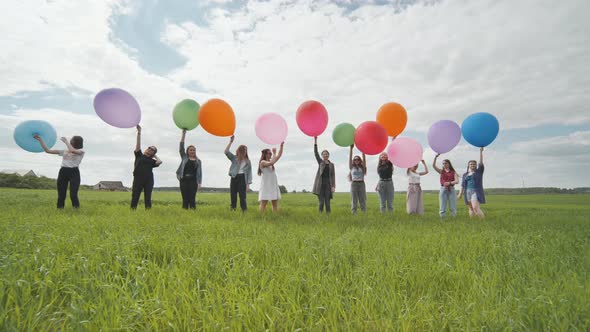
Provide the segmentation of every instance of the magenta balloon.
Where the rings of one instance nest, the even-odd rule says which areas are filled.
[[[296,116],[297,125],[304,134],[314,137],[322,134],[326,128],[328,123],[328,114],[326,108],[319,102],[312,100],[304,102],[300,105],[297,111]]]
[[[433,124],[430,128],[428,132],[428,142],[432,150],[440,154],[448,152],[452,150],[459,142],[461,138],[461,130],[460,126],[456,123],[450,120],[442,120]]]
[[[272,145],[276,145],[284,142],[287,136],[288,132],[288,127],[286,122],[283,117],[278,114],[274,113],[265,113],[259,117],[256,121],[255,126],[255,132],[258,137],[265,143]]]
[[[116,88],[111,88],[100,91],[94,98],[94,108],[98,116],[105,122],[110,125],[121,128],[132,128],[139,124],[141,117],[141,111],[139,105],[133,96],[124,90]]]
[[[381,153],[387,145],[388,138],[386,129],[382,125],[375,121],[366,121],[359,125],[356,130],[354,136],[354,142],[356,147],[362,152],[368,155],[375,155]]]
[[[392,163],[397,166],[403,168],[409,168],[419,163],[422,158],[423,151],[422,147],[418,142],[411,138],[407,137],[399,137],[394,139],[390,144],[387,149],[388,156]]]

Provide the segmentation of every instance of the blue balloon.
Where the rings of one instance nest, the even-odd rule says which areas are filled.
[[[469,115],[463,122],[461,128],[463,138],[472,145],[478,147],[483,147],[487,146],[493,142],[497,136],[499,131],[499,123],[496,117],[491,114],[482,112]]]
[[[57,137],[55,129],[47,122],[39,120],[29,120],[21,123],[15,128],[13,136],[16,143],[23,149],[27,151],[36,153],[44,151],[39,141],[33,138],[34,135],[39,135],[50,149],[56,143]]]

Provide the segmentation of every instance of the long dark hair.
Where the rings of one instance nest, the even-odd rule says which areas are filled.
[[[259,161],[257,174],[260,176],[262,175],[261,164],[261,163],[264,159],[266,162],[266,155],[272,150],[268,149],[263,149],[261,152],[261,154],[260,161]],[[273,165],[271,167],[274,171],[274,165]]]
[[[359,161],[360,159],[360,163],[358,164],[360,168],[364,171],[364,166],[363,161],[360,156],[356,155],[357,156],[354,156],[352,161],[353,161],[352,163],[353,167],[356,167],[354,161],[357,157]]]
[[[443,163],[446,162],[448,162],[449,166],[449,170],[451,170],[451,171],[456,173],[456,172],[450,160],[449,159],[445,159],[444,158]],[[444,167],[443,168],[444,170]]]

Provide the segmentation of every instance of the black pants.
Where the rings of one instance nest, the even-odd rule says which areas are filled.
[[[198,187],[195,177],[185,177],[180,179],[180,189],[182,197],[182,206],[185,210],[189,208],[194,209],[196,208],[196,195]]]
[[[236,176],[231,178],[230,187],[231,207],[232,211],[236,209],[237,201],[237,196],[239,193],[241,211],[247,210],[246,191],[246,182],[244,174],[237,174]]]
[[[69,183],[70,191],[70,196],[73,208],[79,208],[80,205],[78,197],[78,192],[81,180],[80,179],[80,173],[77,167],[73,168],[61,167],[58,174],[57,183],[58,198],[57,203],[57,208],[64,208],[68,185]]]
[[[324,209],[324,204],[326,209],[326,213],[331,213],[331,208],[330,204],[331,196],[331,187],[328,181],[323,181],[321,186],[320,188],[320,192],[318,196],[319,204],[319,212],[322,213]]]
[[[132,193],[131,208],[136,210],[139,200],[142,191],[144,191],[144,201],[146,209],[150,209],[152,205],[151,202],[152,191],[154,186],[154,181],[153,176],[147,177],[138,177],[134,176],[133,184],[132,189]]]

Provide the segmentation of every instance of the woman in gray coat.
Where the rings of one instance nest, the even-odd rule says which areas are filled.
[[[314,139],[314,154],[318,164],[318,168],[314,182],[313,189],[313,193],[318,196],[319,204],[319,212],[322,213],[325,205],[327,214],[331,213],[330,201],[332,198],[335,191],[335,171],[334,164],[329,161],[329,153],[327,150],[323,150],[320,158],[317,145],[317,135]]]
[[[185,141],[186,130],[183,129],[179,147],[179,151],[181,159],[181,162],[176,172],[177,178],[180,183],[180,189],[182,197],[182,207],[185,209],[196,209],[196,192],[201,189],[202,175],[202,167],[200,159],[197,158],[195,146],[191,145],[188,146],[185,153],[184,143]]]

